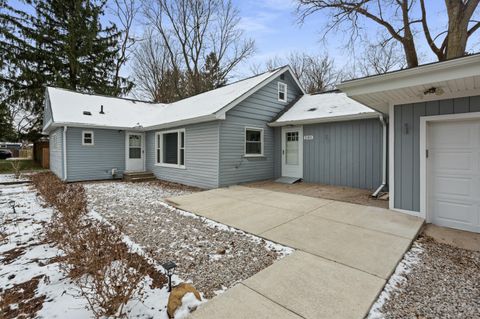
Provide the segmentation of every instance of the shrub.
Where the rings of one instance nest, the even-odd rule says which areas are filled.
[[[120,230],[116,229],[105,223],[87,217],[87,203],[84,187],[79,184],[66,184],[50,173],[40,173],[32,176],[32,181],[47,203],[56,208],[56,212],[48,226],[47,233],[48,239],[57,245],[64,253],[61,263],[61,268],[78,286],[82,294],[86,299],[90,308],[97,318],[106,317],[125,317],[124,306],[135,295],[141,299],[143,295],[143,281],[146,275],[152,277],[154,288],[161,288],[167,281],[165,276],[161,274],[141,256],[130,252],[127,246],[121,241],[122,235]]]

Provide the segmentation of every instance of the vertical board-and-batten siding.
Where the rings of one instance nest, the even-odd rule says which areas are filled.
[[[49,151],[50,171],[57,175],[61,179],[63,179],[63,128],[59,128],[52,130],[49,134]]]
[[[293,100],[301,94],[301,91],[290,74],[286,71],[284,80],[281,80],[279,76],[227,112],[225,120],[220,123],[220,152],[219,175],[219,186],[226,186],[246,182],[259,180],[270,179],[274,177],[274,158],[275,154],[274,149],[274,129],[266,125]],[[263,128],[264,132],[264,156],[260,157],[245,157],[245,127]],[[278,101],[278,81],[287,83],[287,102]]]
[[[394,208],[420,212],[420,117],[427,116],[474,112],[480,112],[480,96],[473,97],[468,97],[410,104],[398,105],[394,105],[394,164]]]
[[[360,120],[326,123],[303,126],[304,136],[313,136],[313,139],[304,141],[304,161],[303,178],[305,182],[344,186],[367,189],[377,188],[382,183],[382,126],[379,119]]]
[[[146,168],[154,173],[156,177],[160,179],[203,188],[214,188],[218,187],[218,165],[219,143],[219,121],[208,122],[184,126],[175,129],[185,129],[185,168],[165,167],[156,165],[156,145],[155,140],[156,132],[160,132],[163,130],[155,131],[150,131],[146,133]],[[173,130],[169,128],[164,131]]]
[[[125,168],[125,132],[123,131],[108,129],[88,129],[68,127],[67,132],[67,181],[74,181],[112,179],[111,172],[112,168],[116,168],[118,172],[117,177],[121,177]],[[82,130],[93,131],[94,135],[94,145],[82,145]]]

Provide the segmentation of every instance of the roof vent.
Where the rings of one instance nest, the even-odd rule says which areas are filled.
[[[280,76],[280,79],[283,80],[285,79],[285,75],[283,72]]]
[[[306,111],[311,112],[318,110],[316,109],[318,108],[314,107],[309,109]]]
[[[87,115],[90,116],[92,115],[91,112],[87,111],[83,111],[83,115]]]
[[[105,114],[104,110],[103,109],[103,105],[101,105],[101,108],[99,113],[101,114]]]

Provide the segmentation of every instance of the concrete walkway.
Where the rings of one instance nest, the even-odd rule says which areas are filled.
[[[293,254],[277,262],[205,304],[192,314],[193,318],[363,318],[408,248],[423,224],[424,220],[384,209],[247,187],[235,186],[171,198],[170,202],[181,209],[192,212],[296,249]]]

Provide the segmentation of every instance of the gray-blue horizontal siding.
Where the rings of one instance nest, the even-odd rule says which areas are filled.
[[[156,157],[155,133],[161,131],[149,131],[146,135],[146,164],[147,170],[152,171],[158,179],[204,188],[214,188],[218,187],[218,168],[219,122],[213,121],[211,122],[201,123],[178,128],[185,128],[185,169],[170,167],[164,167],[155,165]]]
[[[102,129],[88,129],[69,127],[67,131],[67,181],[74,181],[97,180],[109,179],[113,179],[111,172],[112,168],[116,168],[118,172],[117,178],[121,177],[125,168],[125,131]],[[94,131],[94,145],[90,146],[82,146],[82,130]]]
[[[420,211],[420,117],[427,116],[474,112],[480,112],[480,96],[450,99],[410,104],[398,105],[394,106],[394,128],[395,132],[394,141],[394,204],[395,208],[416,211]]]
[[[313,139],[304,141],[304,169],[303,178],[305,182],[344,186],[367,189],[373,189],[379,186],[382,181],[382,125],[378,119],[361,120],[305,125],[303,131],[305,136],[310,135]]]
[[[63,179],[63,128],[57,128],[49,133],[49,151],[50,171],[57,175],[61,179]],[[53,142],[55,136],[56,142],[55,146]]]
[[[222,121],[220,125],[220,186],[224,186],[259,180],[270,179],[274,177],[274,129],[269,127],[266,123],[270,123],[275,116],[284,109],[286,105],[302,93],[289,73],[285,73],[285,79],[282,80],[278,77],[227,112],[226,120]],[[245,157],[244,145],[245,141],[245,127],[264,128],[264,157]],[[286,83],[288,91],[287,96],[287,102],[282,102],[278,101],[278,81]]]

